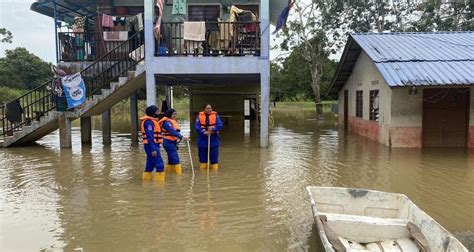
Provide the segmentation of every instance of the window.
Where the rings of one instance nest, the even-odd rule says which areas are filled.
[[[212,21],[217,22],[217,19],[220,18],[220,5],[189,5],[188,8],[188,21]]]
[[[363,91],[356,91],[356,117],[363,117]]]
[[[379,122],[379,90],[371,90],[370,93],[370,112],[369,110],[370,116],[370,120]]]

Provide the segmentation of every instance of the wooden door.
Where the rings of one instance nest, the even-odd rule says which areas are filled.
[[[424,89],[423,94],[423,147],[466,147],[468,120],[470,90],[465,88],[454,88],[450,89]]]

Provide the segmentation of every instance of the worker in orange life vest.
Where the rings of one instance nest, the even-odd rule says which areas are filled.
[[[145,170],[143,173],[143,180],[152,180],[152,173],[156,168],[155,180],[159,182],[164,182],[165,176],[163,161],[161,157],[160,150],[160,145],[162,142],[161,128],[160,128],[158,120],[158,106],[152,105],[146,108],[146,115],[140,118],[141,122],[141,130],[144,147],[147,157],[146,165]]]
[[[195,122],[194,128],[198,133],[198,138],[197,142],[200,164],[200,168],[204,169],[207,168],[208,156],[208,137],[210,134],[210,164],[212,169],[217,170],[218,168],[218,156],[219,152],[220,140],[219,131],[223,129],[223,124],[217,112],[213,111],[211,104],[207,104],[203,107],[204,111],[200,112]]]
[[[166,151],[168,155],[168,163],[165,167],[166,172],[171,172],[174,167],[174,171],[178,174],[182,174],[182,167],[180,163],[179,155],[177,149],[178,141],[184,140],[188,142],[189,138],[181,135],[180,130],[180,125],[176,120],[177,116],[177,112],[173,109],[168,109],[165,113],[165,115],[159,122],[163,135],[163,146]]]

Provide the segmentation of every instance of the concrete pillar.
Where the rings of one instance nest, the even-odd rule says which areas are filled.
[[[102,134],[103,144],[106,145],[111,145],[111,111],[109,108],[108,110],[102,113]]]
[[[270,96],[270,83],[269,79],[270,71],[268,68],[268,72],[261,72],[261,88],[260,121],[260,147],[264,148],[268,147],[269,141],[269,112],[270,102],[269,104]]]
[[[263,148],[268,147],[269,141],[269,124],[270,92],[270,64],[269,57],[270,35],[270,29],[269,0],[261,0],[260,5],[260,14],[261,18],[260,23],[260,30],[262,31],[261,38],[261,55],[259,59],[260,70],[260,74],[261,96],[261,102],[260,107],[261,111],[260,116],[261,116],[260,129],[260,146]]]
[[[145,42],[145,55],[146,77],[146,88],[147,102],[147,106],[156,105],[156,96],[155,77],[153,71],[153,64],[155,49],[155,37],[153,31],[154,6],[154,0],[144,0],[144,10]]]
[[[81,137],[81,142],[84,143],[91,143],[92,136],[91,135],[92,126],[91,117],[81,117],[80,119]]]
[[[72,146],[72,139],[71,135],[72,121],[69,117],[68,119],[64,113],[59,117],[59,130],[60,144],[60,148],[71,148]]]
[[[138,107],[137,94],[135,91],[130,97],[130,112],[131,118],[130,116],[131,126],[131,141],[134,146],[138,145]]]

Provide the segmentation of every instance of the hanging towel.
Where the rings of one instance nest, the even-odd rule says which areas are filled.
[[[161,17],[163,16],[163,11],[164,5],[163,0],[156,0],[156,5],[159,9],[159,12],[156,14]]]
[[[186,15],[186,0],[173,0],[172,16],[173,15]]]
[[[112,28],[114,27],[113,18],[113,17],[106,14],[102,14],[102,26],[105,27]]]
[[[126,41],[128,38],[128,31],[104,31],[103,34],[104,41]]]
[[[184,22],[184,40],[197,41],[205,41],[205,35],[206,31],[205,22]]]
[[[143,17],[143,13],[140,13],[136,15],[137,23],[137,32],[143,29],[144,28]]]

